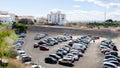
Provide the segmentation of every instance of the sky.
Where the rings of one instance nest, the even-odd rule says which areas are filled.
[[[53,12],[60,11],[65,14],[66,14],[66,17],[68,21],[104,21],[106,19],[120,20],[120,0],[0,0],[0,11],[7,11],[11,13],[14,13],[18,15],[31,15],[37,17],[47,17],[47,13],[48,15],[52,10]],[[106,18],[105,16],[106,14]]]

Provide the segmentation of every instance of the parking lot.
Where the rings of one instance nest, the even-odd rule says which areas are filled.
[[[64,45],[69,43],[67,42],[59,43],[58,45],[52,46],[51,46],[49,51],[40,51],[39,48],[35,49],[37,48],[33,48],[33,44],[39,41],[34,40],[34,38],[37,33],[38,32],[28,32],[26,38],[25,37],[25,42],[22,48],[23,48],[23,49],[26,53],[27,54],[31,56],[32,58],[32,62],[39,64],[45,68],[50,68],[48,67],[55,68],[101,68],[103,67],[103,63],[104,55],[100,52],[99,47],[99,45],[102,39],[103,40],[106,38],[100,38],[100,39],[95,41],[95,43],[93,42],[90,43],[89,46],[84,54],[84,56],[80,58],[80,60],[75,62],[73,67],[70,67],[57,64],[48,64],[44,62],[45,57],[48,57],[50,53],[51,54],[52,54],[56,52],[58,48],[62,47]],[[54,37],[59,35],[60,34],[48,33],[48,36],[46,38],[50,37]],[[74,39],[78,38],[79,37],[81,36],[79,35],[80,36],[74,35],[73,38]]]

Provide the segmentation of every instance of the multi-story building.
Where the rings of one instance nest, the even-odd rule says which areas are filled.
[[[5,11],[0,11],[0,23],[5,24],[12,24],[13,22],[14,20],[15,22],[15,17],[16,15],[12,13],[9,13]]]
[[[60,11],[59,11],[55,13],[51,12],[51,13],[47,15],[48,23],[50,24],[63,25],[66,23],[66,15],[61,13]]]

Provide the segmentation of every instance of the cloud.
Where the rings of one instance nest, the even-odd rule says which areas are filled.
[[[60,11],[65,14],[66,14],[66,17],[68,21],[88,21],[86,22],[93,21],[104,21],[104,13],[106,12],[98,11],[92,11],[78,10],[74,10],[70,11],[66,10],[60,10],[59,8],[59,12]],[[107,12],[107,19],[120,20],[120,12],[119,14],[120,10],[116,10],[116,11]],[[55,10],[57,11],[56,8]],[[54,10],[54,9],[53,8],[53,10]]]
[[[88,0],[86,1],[91,2],[95,4],[100,6],[109,8],[113,6],[120,6],[120,0]]]
[[[100,21],[101,20],[102,21],[104,17],[103,16],[103,12],[95,11],[91,11],[77,10],[73,10],[75,11],[67,12],[66,16],[67,14],[67,19],[70,21]]]
[[[109,8],[113,6],[120,6],[120,0],[72,0],[74,1],[87,2],[93,3],[99,6],[105,7]]]
[[[120,12],[119,14],[120,10],[116,10],[116,11],[107,12],[107,19],[120,20]]]
[[[76,8],[80,8],[80,5],[73,5],[72,7]]]

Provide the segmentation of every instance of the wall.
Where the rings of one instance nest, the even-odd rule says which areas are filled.
[[[120,35],[120,33],[116,32],[112,32],[111,30],[91,30],[77,29],[64,28],[56,27],[51,27],[37,26],[28,26],[28,30],[31,31],[36,32],[40,32],[53,33],[60,34],[67,33],[73,35],[98,35],[103,37],[112,38],[116,37]]]

